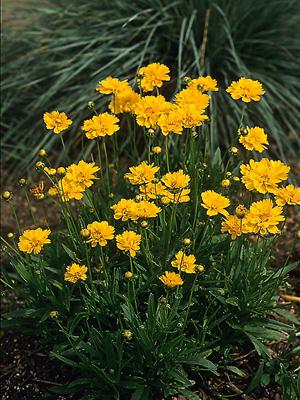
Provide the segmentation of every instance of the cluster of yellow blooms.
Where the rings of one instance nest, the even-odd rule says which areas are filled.
[[[205,113],[210,101],[209,92],[218,91],[217,81],[209,76],[193,79],[185,78],[186,87],[176,94],[173,102],[169,102],[157,90],[166,82],[170,80],[169,67],[159,63],[153,63],[138,70],[137,79],[140,93],[135,92],[127,81],[109,77],[99,83],[96,89],[100,94],[112,96],[108,109],[113,113],[105,112],[83,122],[82,129],[89,140],[114,135],[120,128],[117,114],[130,113],[134,115],[138,125],[161,132],[164,137],[171,133],[182,135],[185,129],[199,127],[208,117]],[[263,158],[259,161],[250,160],[248,164],[242,164],[240,168],[241,180],[247,190],[269,195],[267,198],[254,202],[247,207],[242,204],[236,206],[235,213],[230,214],[228,209],[231,205],[230,199],[210,189],[199,194],[199,201],[209,217],[222,215],[221,232],[230,234],[233,240],[243,234],[275,234],[279,232],[279,224],[284,221],[283,210],[284,205],[300,205],[300,189],[291,184],[284,187],[278,186],[287,179],[290,168],[281,162]],[[189,202],[191,177],[182,169],[160,175],[160,167],[145,161],[136,166],[131,166],[124,178],[139,191],[137,197],[129,199],[122,198],[115,204],[111,206],[115,220],[134,221],[157,217],[162,210],[169,205]],[[93,185],[99,168],[94,162],[88,163],[82,160],[77,164],[73,164],[66,168],[61,167],[60,173],[53,168],[46,167],[42,168],[53,184],[49,191],[50,196],[59,196],[62,202],[82,199],[85,190]],[[132,230],[126,230],[115,236],[115,228],[106,221],[94,221],[81,230],[81,234],[92,247],[99,246],[103,247],[115,238],[117,248],[133,258],[140,249],[142,236]],[[183,285],[182,273],[191,274],[204,271],[204,267],[196,262],[196,257],[179,250],[171,262],[171,267],[176,268],[178,272],[165,271],[159,278],[162,283],[170,288]],[[230,85],[227,89],[233,99],[245,102],[258,101],[265,92],[260,82],[243,77]],[[269,144],[268,137],[263,128],[246,126],[238,129],[238,139],[245,149],[251,151],[263,152]],[[34,230],[26,230],[20,238],[18,245],[21,252],[39,254],[43,246],[50,243],[49,237],[50,231],[39,228]],[[65,113],[55,112],[44,114],[44,120],[47,128],[58,134],[68,128],[72,123]],[[87,267],[74,263],[66,268],[65,280],[72,283],[87,279]],[[153,154],[158,154],[162,151],[158,145],[152,148]],[[222,187],[227,188],[231,182],[227,178],[222,181]],[[128,270],[125,274],[126,279],[131,279],[133,273]],[[56,178],[57,174],[64,175],[61,179]],[[156,90],[155,94],[143,95]]]

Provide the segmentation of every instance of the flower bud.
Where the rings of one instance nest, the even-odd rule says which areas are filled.
[[[186,85],[187,85],[191,82],[191,78],[189,76],[185,76],[183,79],[183,83]]]
[[[9,232],[7,235],[7,236],[9,239],[13,239],[15,235],[13,232]]]
[[[230,180],[226,179],[225,179],[221,181],[221,186],[224,188],[228,188],[230,185]]]
[[[38,163],[37,161],[35,165],[36,167],[37,168],[43,168],[44,167],[44,163],[40,161],[38,161]]]
[[[57,174],[62,175],[64,175],[66,173],[66,169],[63,167],[58,167],[57,170]]]
[[[136,195],[135,197],[136,201],[140,201],[144,198],[140,195]]]
[[[87,105],[89,105],[87,106],[92,109],[96,106],[95,105],[94,101],[88,101]]]
[[[226,173],[226,177],[231,177],[232,175],[233,174],[229,171],[227,172]]]
[[[153,137],[155,133],[155,130],[151,128],[149,130],[148,128],[147,134],[151,137]]]
[[[198,273],[199,272],[203,272],[204,270],[204,266],[201,264],[197,266]]]
[[[148,222],[144,220],[145,221],[141,221],[140,226],[145,229],[146,228],[148,227]]]
[[[155,146],[152,148],[152,152],[155,154],[160,154],[162,150],[160,146]]]
[[[88,229],[84,228],[80,230],[80,235],[85,238],[88,238],[90,235],[90,233]]]
[[[109,193],[109,198],[112,199],[114,198],[114,193]]]
[[[12,192],[8,191],[4,191],[2,194],[2,198],[5,200],[7,200],[11,199],[12,195]]]
[[[239,150],[238,149],[238,148],[233,146],[233,147],[230,148],[230,153],[234,155],[237,155]]]
[[[20,178],[18,181],[19,185],[22,186],[26,185],[27,181],[26,178]]]
[[[236,182],[239,182],[240,180],[240,178],[236,176],[234,178],[233,176],[233,180]]]
[[[184,246],[189,246],[191,244],[191,240],[188,238],[184,238],[183,241],[182,240]]]
[[[297,236],[300,240],[300,230],[298,230],[297,235]]]
[[[127,340],[131,340],[133,336],[133,333],[129,330],[125,330],[123,331],[123,335]]]
[[[126,271],[124,275],[125,278],[129,280],[133,277],[133,273],[130,271]]]
[[[47,153],[45,149],[40,149],[38,154],[39,154],[40,157],[44,157],[47,156]]]
[[[50,312],[49,315],[51,318],[57,318],[59,314],[59,312],[55,310],[54,310]]]
[[[239,217],[243,217],[246,213],[247,212],[247,208],[243,205],[241,204],[237,206],[235,211],[237,216]]]

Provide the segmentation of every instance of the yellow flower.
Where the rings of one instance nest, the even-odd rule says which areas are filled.
[[[87,277],[86,273],[88,269],[85,265],[81,265],[74,263],[71,264],[71,265],[66,268],[66,271],[64,275],[64,280],[73,283],[75,283],[79,280],[83,280],[83,281],[87,279]]]
[[[133,273],[130,271],[126,271],[124,275],[125,278],[129,280],[133,277]]]
[[[106,95],[111,94],[115,94],[121,92],[131,87],[129,85],[126,79],[125,81],[121,81],[118,79],[110,76],[105,79],[99,82],[99,84],[96,88],[96,91]]]
[[[189,185],[190,179],[189,175],[185,174],[181,168],[180,170],[179,170],[175,172],[170,172],[164,175],[161,180],[164,185],[170,190],[178,190],[186,188]]]
[[[175,203],[173,204],[189,202],[190,200],[189,193],[190,195],[190,189],[181,189],[181,190],[177,192],[171,191],[173,192],[167,191],[165,192],[163,199],[162,197],[163,204]]]
[[[145,185],[140,186],[140,191],[145,199],[147,200],[150,199],[155,199],[159,196],[162,196],[167,194],[168,193],[165,186],[160,182],[159,181],[157,182],[152,182],[148,183]]]
[[[275,193],[275,196],[276,204],[280,206],[283,206],[287,204],[290,205],[300,205],[300,188],[294,186],[294,185],[290,184],[285,187],[277,189],[274,193]]]
[[[231,236],[231,237],[234,241],[238,236],[240,236],[242,232],[242,220],[241,220],[235,215],[228,215],[225,220],[222,221],[221,228],[221,232],[224,233],[228,232]]]
[[[246,164],[241,165],[240,170],[242,174],[242,181],[246,187],[249,191],[256,190],[263,194],[269,193],[273,193],[277,188],[277,184],[287,179],[290,168],[280,161],[275,161],[264,158],[260,161],[256,162],[254,160],[250,160],[249,164],[245,165]]]
[[[221,214],[227,217],[228,213],[225,209],[226,208],[230,205],[230,200],[227,198],[214,191],[210,190],[202,193],[201,196],[203,203],[201,203],[202,206],[207,209],[207,215],[210,216],[214,216],[220,213]]]
[[[232,95],[230,96],[235,100],[242,99],[242,101],[247,103],[251,101],[251,100],[255,101],[259,101],[261,96],[265,93],[261,83],[259,81],[246,78],[242,77],[237,81],[232,82],[230,86],[225,90]]]
[[[91,243],[92,247],[95,247],[97,244],[101,246],[106,246],[108,241],[108,240],[112,240],[114,238],[114,234],[115,228],[110,225],[109,225],[107,221],[103,221],[99,222],[97,221],[92,222],[94,223],[88,224],[87,229],[89,232],[90,240],[89,238],[88,243]]]
[[[33,253],[35,254],[39,254],[45,244],[50,244],[51,242],[49,238],[48,237],[52,231],[48,230],[44,230],[40,228],[38,228],[34,230],[25,230],[19,239],[18,246],[21,251],[29,254]]]
[[[170,79],[169,73],[170,71],[166,65],[158,63],[153,63],[139,69],[137,73],[137,76],[142,78],[139,81],[140,87],[146,92],[152,91],[156,87],[161,87],[164,81],[169,81]]]
[[[90,235],[90,233],[88,229],[84,228],[80,230],[80,235],[84,238],[88,238]]]
[[[121,199],[118,203],[110,207],[113,211],[114,209],[114,219],[118,220],[120,219],[123,221],[132,220],[136,220],[139,218],[137,214],[137,204],[134,200],[130,199]]]
[[[141,235],[136,233],[135,232],[126,230],[121,234],[117,235],[116,238],[117,248],[125,252],[129,252],[129,253],[131,257],[135,257],[136,256],[136,252],[140,249]]]
[[[183,129],[182,120],[181,114],[179,106],[177,110],[171,110],[170,112],[164,113],[160,116],[157,123],[160,128],[163,135],[166,136],[170,133],[181,134],[182,134]]]
[[[161,210],[161,208],[160,208],[153,203],[145,200],[143,200],[138,203],[137,204],[137,216],[140,218],[156,218],[158,214]]]
[[[261,152],[266,148],[269,143],[268,142],[267,136],[263,128],[257,127],[251,128],[247,127],[247,129],[246,127],[247,133],[244,137],[242,134],[239,138],[239,142],[248,150],[251,151],[255,150],[256,151]]]
[[[44,169],[43,169],[47,174],[51,176],[56,174],[57,170],[56,172],[56,169],[52,168],[44,167]]]
[[[58,193],[59,193],[57,188],[53,186],[54,187],[50,187],[48,191],[49,196],[55,197],[54,196],[58,195]]]
[[[202,125],[203,121],[208,120],[208,116],[203,114],[204,110],[202,109],[199,110],[198,106],[195,104],[185,104],[187,105],[182,105],[181,110],[181,114],[182,124],[184,128],[191,128]]]
[[[249,211],[243,219],[242,222],[242,229],[243,233],[260,233],[263,235],[270,233],[275,234],[279,232],[277,225],[285,219],[282,213],[282,207],[276,206],[273,207],[273,203],[271,199],[266,199],[260,201],[254,202],[250,207]]]
[[[58,167],[57,170],[57,174],[62,175],[64,175],[66,173],[66,169],[63,167]]]
[[[51,311],[49,312],[49,316],[52,318],[57,318],[59,314],[60,313],[56,310]]]
[[[64,177],[64,178],[59,181],[57,187],[50,188],[48,192],[50,196],[56,196],[54,195],[59,194],[61,199],[63,202],[67,202],[73,199],[78,200],[82,200],[83,196],[84,189],[80,186]]]
[[[44,114],[43,118],[47,129],[52,130],[57,134],[67,129],[72,123],[72,122],[67,116],[64,112],[61,113],[57,111],[54,111],[50,113],[48,112],[44,113]]]
[[[129,330],[124,330],[123,335],[127,340],[131,340],[133,336],[133,333]]]
[[[166,112],[170,109],[170,105],[161,94],[158,96],[148,96],[142,97],[136,105],[134,112],[136,116],[136,121],[140,126],[144,126],[149,129],[150,128],[156,128],[158,120],[162,113]]]
[[[237,206],[235,211],[237,216],[239,217],[243,217],[248,211],[246,207],[243,205],[241,204]]]
[[[86,162],[82,160],[77,164],[73,164],[67,168],[67,171],[65,176],[62,181],[65,182],[75,187],[78,191],[82,191],[86,188],[91,187],[94,182],[93,182],[96,178],[95,173],[101,169],[96,166],[94,162],[90,163],[86,163]]]
[[[111,136],[120,129],[119,124],[118,126],[119,118],[106,112],[99,115],[95,116],[91,119],[84,121],[82,129],[86,132],[86,137],[89,139],[95,139],[100,137]]]
[[[160,146],[155,146],[152,148],[152,152],[155,154],[160,154],[162,150]]]
[[[224,188],[228,188],[230,185],[231,184],[229,179],[223,179],[221,182],[221,186]]]
[[[155,178],[155,174],[159,171],[159,167],[155,166],[153,165],[155,164],[149,164],[145,161],[140,164],[139,165],[134,167],[130,167],[129,170],[130,172],[125,174],[125,178],[129,180],[131,184],[136,185],[141,185],[146,184],[152,182]]]
[[[202,77],[204,76],[193,79],[188,82],[188,87],[194,87],[201,91],[202,92],[212,91],[216,91],[220,90],[217,88],[217,81],[210,76]]]
[[[162,283],[169,288],[175,288],[175,287],[183,285],[183,281],[180,275],[180,274],[173,272],[165,271],[165,274],[160,276],[159,278]]]
[[[175,100],[176,104],[183,108],[187,106],[188,105],[193,104],[198,107],[197,108],[199,113],[201,114],[207,107],[209,103],[210,97],[209,95],[201,93],[202,92],[198,90],[194,87],[189,87],[187,88],[182,90],[175,96]]]
[[[238,148],[233,146],[233,147],[230,148],[230,150],[231,154],[236,155],[237,155],[239,150],[238,149]]]
[[[127,87],[129,88],[125,90],[118,93],[114,95],[109,105],[109,109],[115,114],[124,113],[134,112],[136,106],[140,99],[140,97],[136,92],[135,93],[131,87]]]
[[[182,272],[184,272],[190,274],[195,273],[197,268],[196,259],[194,255],[186,255],[181,249],[175,256],[175,258],[171,263],[172,266]]]

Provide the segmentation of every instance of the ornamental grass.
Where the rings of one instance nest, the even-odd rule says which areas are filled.
[[[12,207],[18,231],[1,239],[11,262],[11,269],[4,271],[3,282],[17,292],[25,303],[23,308],[4,316],[3,326],[19,325],[22,329],[40,334],[52,347],[51,355],[77,371],[70,383],[51,389],[60,395],[77,395],[82,399],[128,399],[137,400],[166,399],[179,394],[190,400],[200,399],[199,387],[211,393],[210,381],[224,370],[241,376],[245,373],[232,363],[231,354],[237,346],[257,352],[260,362],[258,370],[243,390],[246,395],[262,383],[265,376],[281,385],[284,399],[298,399],[297,368],[289,368],[279,360],[273,361],[268,341],[293,340],[298,322],[279,301],[278,291],[285,286],[287,274],[298,266],[294,263],[271,267],[272,249],[284,228],[288,207],[300,207],[300,188],[287,183],[290,167],[280,160],[269,159],[266,153],[272,133],[263,126],[248,126],[244,118],[247,108],[260,109],[262,98],[269,98],[264,83],[244,77],[231,83],[225,92],[228,109],[239,102],[241,109],[238,125],[225,127],[235,133],[226,151],[213,151],[209,139],[214,119],[210,104],[221,89],[217,80],[210,76],[184,77],[184,88],[170,98],[164,95],[164,88],[173,76],[167,65],[153,63],[138,69],[134,83],[112,77],[101,80],[96,88],[99,101],[89,103],[89,118],[75,121],[63,110],[44,110],[44,135],[60,146],[61,161],[57,169],[50,150],[39,149],[40,160],[35,164],[35,182],[28,183],[24,190],[28,207],[52,203],[60,219],[59,227],[39,226],[32,207],[33,229],[20,226],[12,192],[4,191],[2,197]],[[83,159],[75,163],[65,144],[65,140],[72,141],[71,125],[81,125],[80,134]],[[103,98],[107,98],[108,108],[103,108]]]

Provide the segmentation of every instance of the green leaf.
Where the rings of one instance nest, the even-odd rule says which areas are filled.
[[[230,366],[226,366],[226,369],[241,377],[246,377],[245,371],[244,373],[242,370],[235,366],[231,365]]]

